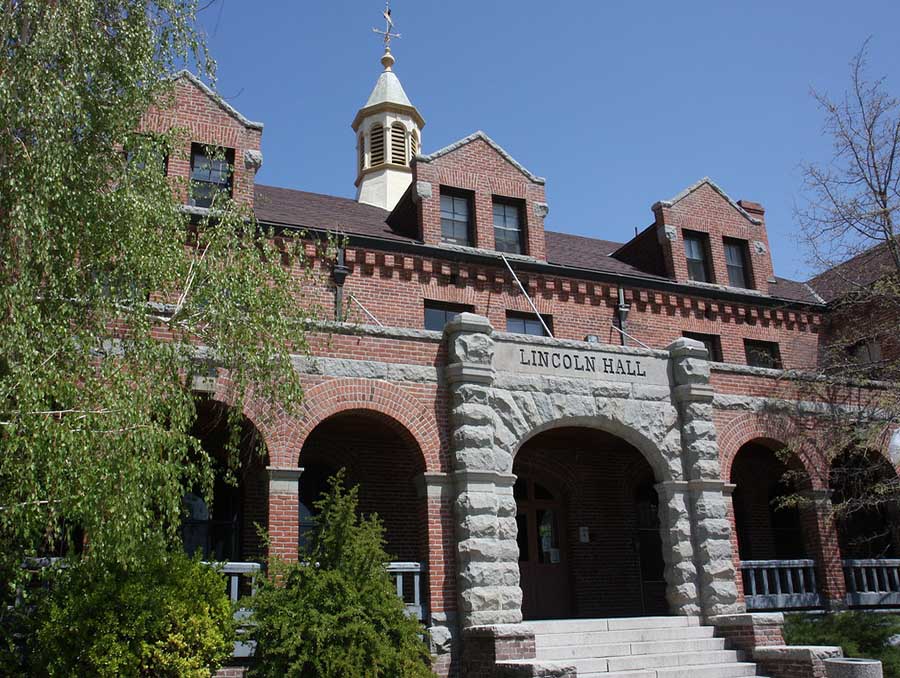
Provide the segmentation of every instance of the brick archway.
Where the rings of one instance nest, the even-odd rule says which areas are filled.
[[[751,441],[768,441],[773,447],[773,452],[786,445],[789,439],[801,432],[794,424],[781,418],[764,416],[754,413],[741,415],[732,419],[718,430],[718,436],[722,479],[730,483],[734,461],[741,448]],[[827,474],[823,477],[821,473],[816,473],[815,469],[821,467],[815,463],[815,445],[811,442],[794,456],[809,479],[813,489],[823,489],[827,479]],[[809,431],[809,435],[814,435]]]
[[[308,436],[319,424],[338,413],[358,410],[376,413],[384,418],[404,436],[411,438],[422,455],[424,470],[429,471],[442,471],[440,439],[434,413],[427,403],[417,399],[402,388],[385,381],[361,379],[333,379],[314,386],[306,392],[301,416],[297,421],[283,422],[279,427],[279,437],[289,444],[280,446],[280,463],[291,467],[299,465],[299,455]]]

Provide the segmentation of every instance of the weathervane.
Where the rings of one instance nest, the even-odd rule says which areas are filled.
[[[391,17],[390,0],[386,0],[385,9],[383,15],[386,22],[386,27],[384,31],[378,29],[373,27],[373,32],[383,36],[385,48],[386,51],[390,51],[390,42],[392,38],[401,38],[400,33],[392,33],[393,26],[393,22]]]

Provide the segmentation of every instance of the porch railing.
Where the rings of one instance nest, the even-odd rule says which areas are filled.
[[[842,561],[847,591],[847,605],[852,606],[900,606],[900,559],[851,559]]]
[[[754,560],[742,561],[741,565],[746,605],[749,610],[765,610],[807,608],[813,608],[821,605],[821,597],[818,591],[815,572],[815,561],[810,559],[799,560]]]
[[[408,615],[416,617],[420,621],[424,621],[424,608],[422,604],[421,578],[423,567],[421,563],[415,562],[393,562],[387,564],[387,571],[394,580],[398,597],[405,603]]]

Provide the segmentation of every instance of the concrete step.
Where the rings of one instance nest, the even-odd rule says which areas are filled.
[[[608,671],[623,671],[650,668],[672,668],[689,665],[724,664],[734,663],[738,661],[737,652],[729,650],[714,650],[710,651],[634,655],[626,657],[607,657]]]
[[[585,631],[575,628],[571,628],[552,633],[546,632],[536,634],[536,644],[538,648],[546,648],[563,645],[594,645],[696,639],[712,638],[714,634],[714,628],[707,626],[682,626],[684,627],[634,629],[610,631]]]
[[[725,650],[725,640],[720,638],[705,637],[671,640],[656,640],[599,644],[543,645],[539,643],[537,647],[537,658],[553,661],[558,659],[565,660],[590,657],[608,657],[685,652],[694,652],[718,650]]]
[[[583,632],[614,631],[652,628],[656,629],[700,626],[699,618],[694,616],[660,616],[656,617],[641,617],[598,619],[539,620],[524,622],[534,630],[535,634],[554,633],[563,633],[576,629]]]
[[[680,667],[604,672],[578,673],[578,678],[739,678],[757,675],[756,665],[752,663],[736,662],[734,663],[706,665],[689,665]]]

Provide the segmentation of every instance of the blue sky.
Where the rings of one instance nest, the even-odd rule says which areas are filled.
[[[393,18],[402,38],[394,42],[395,72],[426,121],[422,149],[429,153],[481,128],[535,174],[547,177],[548,229],[624,241],[653,220],[649,207],[708,175],[734,198],[755,200],[764,204],[776,273],[805,279],[810,271],[793,217],[793,208],[802,198],[801,163],[829,159],[831,144],[821,133],[822,117],[810,95],[811,87],[839,95],[848,83],[848,61],[870,35],[870,75],[887,77],[888,88],[900,96],[900,4],[897,0],[658,2],[495,0],[393,0]],[[380,74],[381,42],[370,28],[383,25],[380,0],[274,1],[221,0],[201,15],[212,52],[219,64],[218,91],[247,117],[264,122],[262,183],[354,198],[355,140],[349,125]]]

